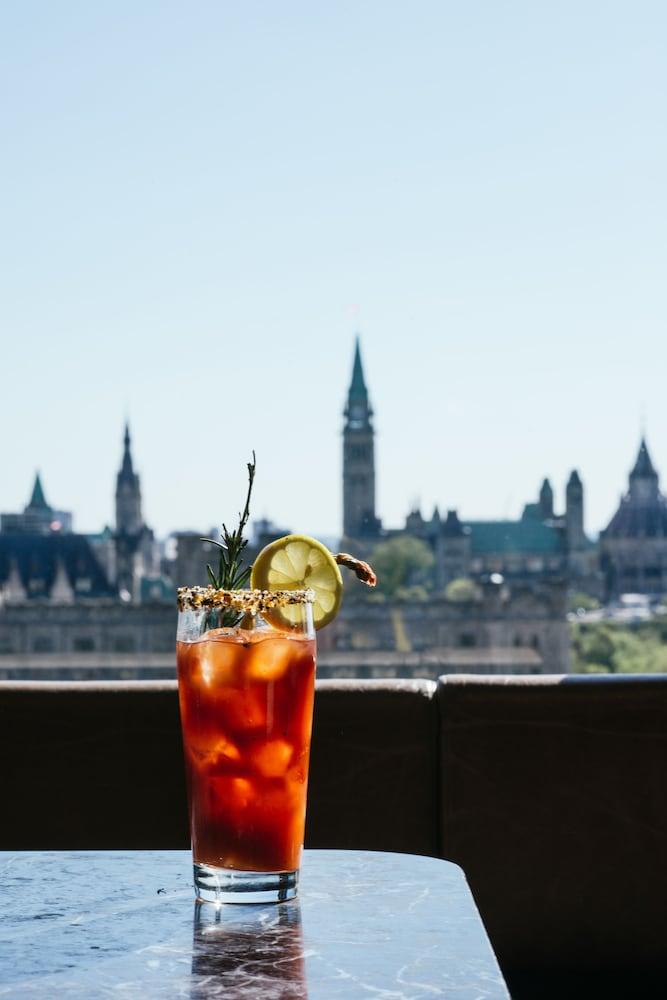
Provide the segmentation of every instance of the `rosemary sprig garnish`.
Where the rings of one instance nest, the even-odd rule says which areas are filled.
[[[248,543],[242,534],[250,515],[250,502],[255,475],[256,459],[254,449],[251,463],[247,463],[248,477],[248,487],[245,504],[243,511],[239,513],[239,525],[234,531],[230,532],[225,524],[222,525],[222,541],[208,538],[201,539],[217,546],[220,551],[218,573],[214,573],[211,565],[207,563],[207,572],[211,585],[217,589],[233,590],[244,588],[250,579],[251,567],[243,567],[242,553]],[[230,608],[222,614],[221,624],[225,627],[232,627],[238,624],[243,615]]]

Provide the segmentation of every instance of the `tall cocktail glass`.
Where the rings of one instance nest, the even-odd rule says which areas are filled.
[[[181,592],[177,639],[179,697],[188,790],[195,887],[199,899],[216,902],[272,902],[296,896],[304,833],[316,655],[310,591],[294,591],[268,595],[255,591],[219,591],[194,589]],[[230,616],[238,622],[229,627]]]

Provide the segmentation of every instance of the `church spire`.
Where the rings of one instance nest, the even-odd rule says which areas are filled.
[[[355,400],[362,400],[367,403],[368,397],[363,371],[360,348],[360,339],[358,334],[355,338],[355,348],[352,377],[348,395],[348,402]]]
[[[39,472],[37,472],[35,478],[34,484],[30,500],[28,506],[29,509],[38,509],[45,510],[50,508],[46,501]]]
[[[129,422],[126,421],[125,425],[124,440],[124,449],[121,467],[119,474],[119,479],[122,478],[129,482],[133,482],[134,478],[134,473],[131,452],[131,440],[129,426]]]
[[[131,443],[129,426],[126,421],[124,433],[123,457],[116,479],[115,503],[116,515],[115,548],[116,560],[116,584],[120,593],[134,594],[140,558],[140,547],[146,532],[142,514],[142,502],[139,475],[134,471],[131,453]]]
[[[653,478],[657,479],[657,474],[651,460],[646,443],[644,435],[642,435],[639,450],[635,464],[630,474],[630,480],[639,478],[646,479]]]
[[[134,471],[131,452],[131,443],[129,426],[126,422],[124,434],[124,444],[122,462],[116,478],[116,529],[118,534],[137,535],[142,531],[143,521],[141,510],[141,494],[139,477]]]
[[[639,450],[635,464],[629,476],[629,496],[636,503],[643,505],[657,502],[659,498],[659,479],[650,457],[644,436],[642,436]]]
[[[539,503],[540,513],[543,520],[551,519],[554,515],[553,496],[553,491],[549,479],[545,478],[542,484],[539,495]]]
[[[355,338],[355,347],[352,376],[348,392],[347,403],[344,415],[346,419],[346,427],[354,429],[371,429],[373,412],[369,399],[362,366],[359,334]]]
[[[357,539],[377,536],[380,530],[380,523],[375,514],[375,481],[373,412],[370,404],[362,366],[359,335],[356,336],[352,374],[344,413],[345,421],[343,432],[343,534],[345,538]]]

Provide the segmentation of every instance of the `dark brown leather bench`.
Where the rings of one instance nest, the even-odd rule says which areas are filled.
[[[0,681],[0,751],[2,763],[1,792],[6,814],[0,826],[0,846],[4,849],[170,849],[188,847],[186,795],[176,682],[24,682]]]
[[[176,682],[0,682],[0,727],[1,791],[7,814],[0,828],[1,849],[174,849],[188,847],[186,797]],[[385,850],[437,855],[438,840],[436,683],[428,681],[321,681],[317,686],[310,780],[307,846]]]
[[[664,977],[667,961],[667,676],[487,677],[457,675],[440,679],[438,697],[441,721],[441,854],[463,866],[491,939],[516,996],[573,996],[578,983],[581,996],[650,996],[651,983]]]
[[[438,715],[435,697],[436,683],[424,680],[361,680],[357,681],[319,681],[316,690],[307,815],[306,843],[309,847],[380,850],[437,856],[439,848],[438,743]]]

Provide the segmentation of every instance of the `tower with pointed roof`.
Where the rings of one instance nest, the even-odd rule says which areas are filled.
[[[567,548],[569,553],[577,551],[584,547],[586,543],[586,538],[584,530],[584,494],[583,485],[577,470],[572,470],[566,486],[565,532]]]
[[[131,450],[131,442],[129,426],[126,422],[125,426],[123,455],[120,469],[116,478],[115,503],[115,523],[116,579],[118,590],[130,595],[134,595],[137,566],[137,556],[145,529],[142,513],[142,505],[139,475],[134,471]]]
[[[124,436],[124,446],[121,466],[116,479],[115,503],[116,523],[116,530],[117,534],[137,535],[143,527],[141,496],[139,477],[134,471],[131,450],[131,442],[129,426],[126,422]]]
[[[553,519],[554,515],[554,500],[553,491],[549,479],[545,478],[542,484],[539,495],[539,506],[541,518],[543,520]]]
[[[26,511],[51,511],[50,505],[47,505],[39,471],[36,474],[32,492]]]
[[[642,435],[636,460],[629,476],[628,491],[622,497],[618,508],[607,527],[600,535],[600,562],[605,577],[606,595],[610,599],[625,593],[637,593],[655,595],[667,593],[667,499],[660,492],[658,474],[652,462],[645,439]]]
[[[343,534],[345,538],[359,539],[372,538],[379,534],[380,524],[375,512],[375,471],[373,413],[364,377],[360,348],[360,339],[356,337],[352,376],[344,412],[343,447]]]
[[[643,435],[635,464],[629,475],[629,497],[636,505],[647,506],[654,505],[659,499],[659,479],[650,457],[644,436]]]
[[[30,498],[22,513],[1,513],[0,518],[0,532],[7,534],[47,535],[57,533],[69,533],[72,529],[72,516],[70,512],[56,510],[47,502],[40,474],[36,472],[33,486]]]

